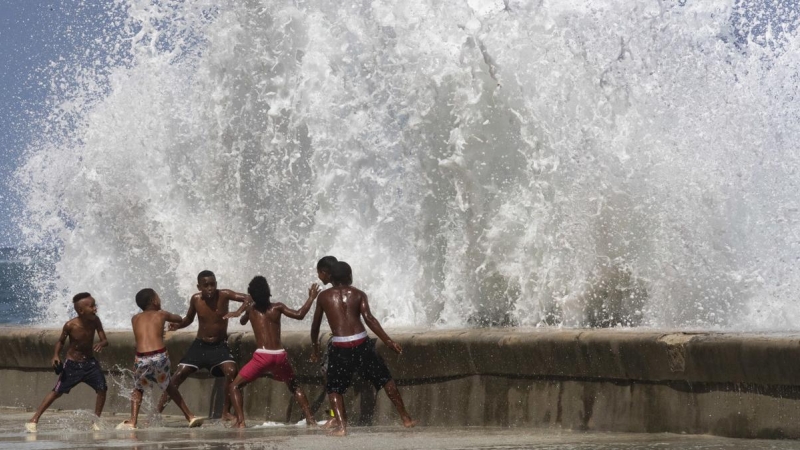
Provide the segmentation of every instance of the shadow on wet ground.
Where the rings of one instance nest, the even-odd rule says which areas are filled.
[[[38,434],[24,433],[24,424],[33,413],[22,409],[0,408],[0,449],[88,449],[187,450],[192,449],[215,450],[297,449],[324,450],[339,448],[395,450],[428,449],[467,450],[568,449],[604,450],[619,449],[687,449],[691,450],[732,449],[787,449],[800,448],[800,441],[739,440],[712,436],[591,432],[542,429],[469,427],[456,428],[420,427],[410,430],[399,427],[352,427],[350,436],[343,438],[328,437],[322,430],[293,424],[253,427],[243,430],[226,428],[222,422],[212,420],[201,428],[188,429],[182,417],[172,416],[142,418],[140,425],[145,428],[133,431],[118,431],[113,428],[127,416],[109,414],[99,423],[101,431],[91,431],[93,415],[87,411],[47,411],[41,420]]]

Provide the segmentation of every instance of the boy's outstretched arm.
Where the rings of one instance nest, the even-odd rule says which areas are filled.
[[[108,346],[108,341],[101,322],[99,318],[97,318],[97,328],[96,328],[99,339],[100,339],[98,343],[93,346],[93,351],[97,353],[101,352],[104,347]]]
[[[232,318],[239,317],[253,302],[252,298],[248,295],[245,295],[245,297],[242,301],[242,305],[234,312],[230,312],[224,315],[223,318],[225,320]],[[228,291],[234,294],[241,295],[231,291]],[[238,301],[240,300],[235,300]]]
[[[193,296],[190,300],[190,304],[185,317],[178,321],[166,320],[171,323],[169,327],[169,331],[173,331],[184,328],[192,324],[195,318],[196,314],[196,309],[194,305],[194,301],[195,297]],[[170,313],[170,316],[178,316],[176,315]]]
[[[315,311],[312,322],[311,331],[310,330],[312,346],[311,362],[317,362],[320,356],[319,339],[319,335],[321,322],[323,315],[323,311],[319,301],[317,302]]]
[[[61,361],[60,356],[63,347],[66,341],[69,331],[68,322],[62,329],[61,335],[55,345],[54,350],[54,355],[52,359],[51,365],[55,366]]]
[[[360,313],[365,323],[383,342],[387,346],[397,353],[402,355],[402,346],[391,340],[378,321],[371,313],[368,302],[367,294],[363,294],[363,298],[361,304]]]
[[[317,296],[319,292],[319,287],[317,283],[313,283],[308,291],[308,297],[305,303],[298,310],[294,310],[290,308],[285,305],[281,305],[281,313],[290,318],[298,320],[303,320],[309,311],[314,300]]]
[[[181,323],[186,319],[176,314],[165,311],[161,311],[164,313],[164,317],[166,322],[170,322],[172,324],[179,324]],[[172,328],[172,325],[169,327]]]
[[[220,290],[220,295],[225,299],[239,302],[243,302],[252,301],[250,296],[248,294],[240,293],[231,290],[225,289]]]

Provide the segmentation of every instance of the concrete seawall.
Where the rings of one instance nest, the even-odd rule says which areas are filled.
[[[405,348],[401,357],[377,344],[395,377],[411,414],[429,426],[518,426],[638,432],[706,433],[735,437],[800,438],[800,335],[701,333],[624,330],[552,330],[473,329],[420,332],[393,331],[391,336]],[[48,365],[59,330],[0,328],[0,340],[5,351],[0,354],[0,405],[35,408],[57,379]],[[110,378],[106,411],[127,412],[132,384],[129,371],[134,355],[131,332],[108,332],[110,346],[97,356]],[[300,420],[300,413],[283,384],[263,378],[246,389],[245,406],[249,422]],[[282,340],[314,407],[328,408],[318,367],[307,362],[311,346],[307,332],[285,332]],[[352,422],[363,424],[397,423],[397,416],[385,395],[357,380],[346,397]],[[180,388],[190,407],[199,414],[217,414],[221,408],[221,383],[205,374],[189,380]],[[94,392],[85,385],[81,385],[55,402],[54,409],[93,409]],[[231,333],[228,342],[239,364],[248,361],[255,347],[252,333]],[[174,366],[195,336],[189,332],[168,333],[167,344]],[[145,402],[143,415],[153,406]],[[172,404],[166,412],[179,413]]]

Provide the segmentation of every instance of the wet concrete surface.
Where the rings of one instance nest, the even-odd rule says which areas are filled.
[[[627,449],[789,449],[800,448],[800,442],[787,440],[748,440],[699,435],[586,432],[549,429],[474,427],[420,427],[408,430],[398,426],[352,427],[350,436],[343,438],[326,437],[324,430],[295,425],[253,426],[258,424],[251,421],[251,427],[244,430],[230,429],[219,421],[211,421],[199,428],[187,429],[183,418],[178,416],[144,417],[140,420],[141,429],[133,431],[118,431],[113,427],[127,417],[121,414],[105,416],[100,423],[101,431],[91,431],[93,415],[88,411],[47,411],[41,420],[38,434],[24,433],[24,422],[30,418],[32,412],[16,408],[0,408],[0,449],[91,449],[186,450],[190,449],[219,450],[293,449],[324,450],[343,448],[356,450],[363,449],[399,450],[430,449],[467,450],[565,449],[596,450]]]

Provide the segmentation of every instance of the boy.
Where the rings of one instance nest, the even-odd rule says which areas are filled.
[[[334,265],[339,261],[333,256],[328,255],[323,257],[318,261],[317,266],[317,273],[319,278],[323,285],[328,285],[331,281],[331,272]]]
[[[324,286],[331,283],[331,272],[334,264],[338,262],[337,258],[330,255],[328,255],[321,258],[317,264],[317,276]],[[319,360],[321,371],[325,378],[325,382],[327,385],[327,378],[326,374],[327,370],[328,356],[331,344],[330,338],[332,337],[332,333],[326,333],[327,343],[326,349]],[[331,416],[324,425],[324,428],[329,429],[339,425],[335,417]],[[325,395],[324,390],[315,403],[321,403]]]
[[[306,316],[319,292],[316,282],[309,288],[307,300],[299,310],[294,310],[281,303],[270,303],[271,292],[266,279],[262,276],[255,276],[249,284],[248,291],[254,303],[246,305],[247,311],[240,321],[244,325],[250,320],[258,348],[252,358],[239,372],[229,389],[237,417],[234,427],[245,428],[241,388],[259,377],[271,373],[275,381],[283,381],[294,395],[304,413],[307,425],[316,425],[305,394],[298,385],[291,365],[281,343],[281,315],[294,319],[301,320]],[[236,313],[231,313],[228,317],[235,317]]]
[[[352,287],[352,270],[347,263],[340,261],[333,265],[330,275],[333,287],[319,294],[311,329],[312,353],[312,361],[319,359],[320,344],[318,340],[321,321],[324,313],[327,319],[333,334],[329,354],[326,387],[332,407],[338,420],[338,425],[331,431],[332,435],[343,436],[347,434],[347,426],[346,413],[342,396],[350,385],[353,372],[357,370],[379,390],[383,388],[398,411],[405,427],[414,427],[417,423],[405,410],[404,404],[390,373],[383,360],[375,351],[374,342],[368,338],[362,320],[386,345],[398,354],[402,353],[402,347],[390,339],[377,320],[371,314],[366,293]]]
[[[141,405],[144,388],[156,383],[170,397],[181,410],[189,423],[190,428],[201,426],[205,418],[195,417],[185,403],[177,387],[170,383],[170,360],[164,344],[163,336],[165,322],[178,323],[182,320],[180,316],[161,310],[161,302],[159,297],[153,289],[146,288],[139,291],[136,295],[136,303],[143,311],[133,316],[132,321],[132,326],[136,344],[136,355],[134,363],[134,389],[131,396],[131,417],[117,426],[117,429],[136,429],[140,405]]]
[[[237,375],[237,366],[227,344],[227,335],[228,321],[226,315],[229,311],[229,301],[243,302],[237,313],[241,313],[244,309],[245,303],[250,301],[247,295],[238,293],[225,289],[217,289],[217,283],[214,273],[208,270],[199,272],[197,279],[199,292],[191,296],[189,307],[185,317],[177,323],[169,325],[170,332],[189,326],[197,315],[199,323],[196,338],[179,363],[177,371],[172,379],[172,383],[177,388],[193,373],[201,369],[207,369],[214,377],[225,377],[222,420],[236,419],[230,413],[229,385]],[[168,400],[165,392],[158,401],[157,412],[162,412]]]
[[[81,382],[86,383],[96,391],[95,415],[100,418],[106,398],[107,384],[99,363],[93,356],[93,352],[100,353],[108,344],[101,322],[97,314],[97,307],[95,299],[87,291],[74,295],[73,300],[74,309],[78,313],[78,317],[67,321],[63,327],[62,332],[55,346],[52,366],[60,375],[54,388],[44,399],[34,415],[25,425],[26,431],[32,433],[37,431],[37,424],[42,414],[54,401],[65,393],[69,393],[72,388]],[[67,358],[62,365],[60,353],[68,336],[70,341],[67,351]],[[100,339],[97,344],[93,344],[95,332]],[[95,422],[93,429],[100,430]]]

